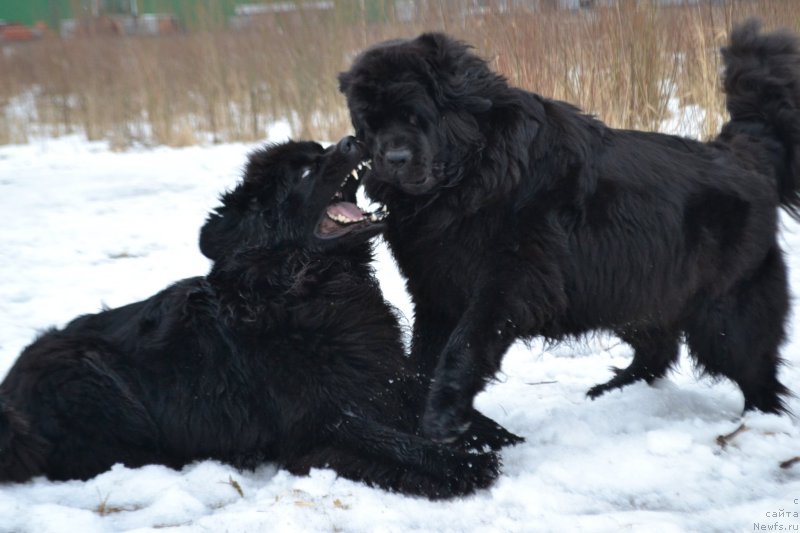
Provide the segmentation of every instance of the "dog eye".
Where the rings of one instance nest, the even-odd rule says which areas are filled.
[[[312,170],[311,167],[306,167],[302,169],[300,176],[301,179],[304,179],[309,176]]]

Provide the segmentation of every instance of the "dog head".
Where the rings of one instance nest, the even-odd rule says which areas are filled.
[[[505,86],[505,80],[490,70],[484,60],[471,53],[469,46],[442,34],[422,34],[414,40],[387,41],[368,49],[356,58],[351,68],[339,75],[340,89],[346,97],[357,139],[365,143],[372,156],[373,168],[366,176],[365,188],[372,197],[381,198],[380,189],[389,187],[410,195],[424,195],[456,184],[471,161],[476,162],[486,142],[479,123],[492,106],[493,88],[499,84]]]
[[[210,214],[200,233],[200,249],[204,255],[215,261],[230,254],[235,250],[256,245],[271,248],[288,245],[320,250],[354,246],[365,242],[383,230],[384,209],[367,214],[356,205],[356,193],[361,175],[370,163],[365,160],[366,152],[362,144],[351,137],[347,137],[326,149],[316,142],[289,142],[264,148],[251,153],[241,183],[221,196],[222,204]]]

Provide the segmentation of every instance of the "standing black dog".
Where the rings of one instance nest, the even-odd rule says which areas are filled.
[[[375,168],[364,177],[367,194],[389,206],[386,236],[408,285],[416,309],[412,355],[420,371],[433,377],[422,425],[423,435],[447,441],[465,429],[472,400],[499,367],[504,354],[514,339],[538,336],[557,339],[599,329],[613,331],[636,350],[632,363],[607,383],[591,388],[590,396],[643,379],[649,382],[665,373],[677,358],[680,339],[684,337],[694,358],[708,374],[730,377],[744,392],[745,408],[777,413],[785,408],[780,396],[788,392],[776,377],[789,302],[785,262],[776,238],[778,205],[797,215],[800,204],[800,51],[797,38],[787,32],[761,34],[756,20],[736,28],[724,53],[726,68],[724,80],[730,119],[716,140],[706,143],[655,133],[612,129],[572,106],[511,87],[466,45],[439,34],[424,34],[415,39],[385,42],[363,52],[339,79],[359,139],[367,143]]]
[[[182,280],[147,300],[73,320],[64,329],[48,331],[25,350],[0,386],[0,480],[23,480],[42,474],[54,479],[89,478],[120,462],[133,467],[153,462],[176,467],[210,457],[246,468],[271,460],[298,474],[312,467],[331,467],[343,476],[393,490],[437,498],[469,493],[490,483],[498,473],[497,455],[441,445],[415,435],[426,389],[408,367],[396,318],[383,298],[372,271],[370,239],[384,228],[379,215],[363,213],[354,202],[364,151],[351,137],[326,150],[314,142],[287,143],[252,153],[242,183],[222,197],[222,205],[211,214],[201,232],[201,251],[215,262],[208,276]],[[497,426],[475,413],[475,424],[488,432],[476,436],[476,444],[499,447]]]

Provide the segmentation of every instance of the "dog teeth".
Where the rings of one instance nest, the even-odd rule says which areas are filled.
[[[333,215],[329,215],[329,219],[330,218],[335,221],[344,224],[349,224],[357,222],[359,222],[359,220],[354,220],[339,214],[335,214]]]
[[[359,181],[361,177],[358,173],[365,168],[371,169],[371,162],[367,160],[358,163],[356,167],[352,169],[348,176],[347,175],[342,183],[342,188],[346,184],[347,180],[351,177],[357,181]]]

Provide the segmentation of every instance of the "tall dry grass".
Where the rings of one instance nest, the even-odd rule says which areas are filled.
[[[795,0],[707,2],[683,7],[662,7],[638,0],[620,0],[609,7],[581,11],[508,9],[499,8],[467,13],[465,1],[429,1],[413,22],[391,21],[392,1],[382,6],[390,19],[379,22],[371,21],[362,2],[336,2],[337,8],[327,12],[303,11],[269,17],[245,30],[230,30],[201,14],[190,32],[154,38],[95,35],[64,39],[51,35],[37,42],[5,47],[0,55],[0,143],[24,142],[32,136],[81,132],[91,139],[110,139],[120,149],[135,143],[177,145],[211,141],[247,141],[263,138],[270,122],[288,120],[295,137],[335,139],[351,130],[346,109],[336,86],[336,74],[347,67],[353,55],[371,43],[430,30],[446,31],[469,42],[514,84],[553,98],[568,100],[616,127],[657,129],[671,115],[670,100],[706,112],[686,115],[680,119],[707,138],[717,132],[725,108],[719,86],[720,62],[718,50],[732,24],[751,15],[761,16],[768,28],[787,26],[800,31],[800,11]]]

